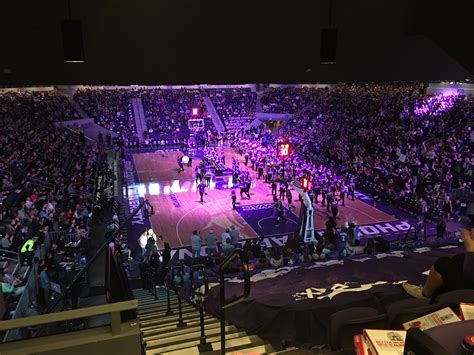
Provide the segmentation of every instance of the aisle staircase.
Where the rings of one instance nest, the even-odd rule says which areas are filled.
[[[182,303],[182,318],[184,325],[179,325],[178,300],[174,293],[170,293],[170,305],[172,314],[167,313],[167,291],[163,288],[156,288],[156,301],[155,295],[149,291],[141,289],[132,290],[139,303],[138,316],[144,351],[146,355],[159,354],[177,354],[181,355],[204,354],[220,354],[220,320],[204,313],[204,325],[206,340],[211,346],[209,351],[200,352],[198,348],[201,336],[199,311],[192,305],[188,303]],[[225,328],[226,340],[226,354],[232,354],[236,353],[243,354],[296,354],[298,349],[290,348],[277,353],[271,345],[255,335],[250,335],[246,332],[230,324],[226,324]]]
[[[208,113],[211,117],[212,121],[218,132],[224,132],[225,130],[225,126],[215,108],[209,96],[205,96],[204,95],[203,100],[206,106],[206,109]]]
[[[138,138],[141,144],[145,141],[144,132],[147,128],[142,100],[139,98],[134,98],[130,100],[132,107],[136,128]]]

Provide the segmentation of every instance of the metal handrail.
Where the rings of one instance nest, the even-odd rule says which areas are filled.
[[[202,264],[191,265],[190,279],[191,281],[191,289],[192,295],[195,300],[196,307],[198,308],[200,316],[200,343],[198,346],[199,352],[202,353],[212,351],[212,345],[206,341],[204,321],[204,317],[203,300],[209,289],[208,275],[207,274],[206,267]],[[199,288],[195,288],[194,281],[194,271],[198,271],[201,270],[203,274],[204,289],[204,293],[199,290]]]
[[[248,267],[247,257],[243,251],[239,249],[235,249],[221,264],[219,272],[220,276],[221,303],[221,308],[226,309],[234,305],[239,303],[249,296],[250,292],[250,273]],[[244,284],[244,292],[242,295],[231,301],[225,301],[225,295],[223,291],[225,289],[224,276],[224,270],[237,256],[241,258],[243,268]]]
[[[66,297],[67,297],[72,289],[78,282],[85,273],[89,271],[90,266],[95,262],[108,246],[108,245],[115,240],[116,236],[122,232],[132,220],[144,207],[148,203],[144,199],[130,215],[126,220],[121,223],[117,230],[115,230],[96,252],[88,261],[84,267],[78,272],[64,289],[62,293],[51,303],[45,311],[45,313],[51,313],[59,303],[61,301]]]
[[[171,283],[170,276],[170,267],[168,266],[165,267],[166,275],[164,279],[164,284],[166,288],[167,294],[167,310],[165,314],[168,315],[170,315],[174,313],[171,309],[170,302],[170,288],[171,286],[170,281]]]
[[[182,313],[182,305],[181,301],[180,292],[184,285],[184,268],[182,263],[181,263],[177,265],[173,265],[171,268],[171,280],[172,288],[176,294],[176,295],[178,299],[178,321],[177,328],[186,326],[186,324],[183,320]],[[178,275],[180,279],[180,281],[178,285],[176,285],[174,281],[175,275],[175,270],[178,270]]]
[[[246,255],[241,249],[236,249],[221,263],[219,271],[220,281],[220,320],[221,342],[221,354],[225,354],[225,309],[226,309],[243,301],[249,296],[251,283],[250,282],[250,274],[248,266],[248,261]],[[236,257],[240,257],[242,264],[243,268],[244,286],[244,291],[242,295],[230,301],[225,301],[225,285],[224,270]]]

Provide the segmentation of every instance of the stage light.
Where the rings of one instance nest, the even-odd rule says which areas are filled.
[[[85,63],[82,37],[82,33],[81,22],[76,20],[65,20],[61,22],[61,26],[63,43],[64,55],[64,59],[66,63]]]
[[[337,29],[333,28],[322,28],[321,31],[320,59],[320,64],[336,64],[337,39]]]
[[[198,108],[192,108],[192,116],[198,116],[199,112]]]
[[[183,156],[182,159],[182,163],[187,164],[188,163],[190,158],[187,156]]]

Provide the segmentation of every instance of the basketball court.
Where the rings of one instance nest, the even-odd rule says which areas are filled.
[[[151,153],[134,153],[128,157],[133,166],[136,183],[127,189],[136,189],[141,197],[147,198],[154,208],[155,214],[150,217],[151,226],[157,235],[162,235],[172,248],[190,246],[193,229],[199,231],[204,237],[211,228],[219,238],[223,231],[233,225],[240,231],[241,239],[253,238],[259,235],[269,236],[290,235],[296,230],[300,208],[297,192],[293,191],[293,203],[297,208],[290,213],[286,209],[288,221],[275,225],[276,219],[272,212],[272,198],[270,185],[261,180],[257,180],[257,174],[249,165],[248,169],[252,177],[251,198],[240,198],[239,189],[236,189],[239,204],[235,212],[231,206],[231,175],[213,178],[210,188],[206,189],[203,203],[201,203],[194,176],[194,170],[200,159],[193,160],[192,167],[186,167],[184,172],[178,173],[177,157],[183,154],[177,151],[160,151]],[[356,220],[361,225],[397,221],[396,217],[360,200],[351,201],[346,198],[344,206],[339,205],[338,227],[347,219]],[[323,230],[330,214],[319,202],[314,211],[314,230]],[[233,156],[240,161],[242,170],[244,160],[232,148],[225,148],[226,166],[230,167]],[[159,247],[163,247],[163,242],[159,241]],[[285,200],[283,206],[288,207]]]

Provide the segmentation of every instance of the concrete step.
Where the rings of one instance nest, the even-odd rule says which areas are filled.
[[[175,309],[173,313],[169,315],[166,314],[166,309],[160,311],[144,313],[139,315],[138,317],[140,321],[143,321],[156,319],[160,319],[173,316],[178,315],[178,310]],[[190,308],[182,309],[182,312],[183,316],[186,314],[198,312],[195,308],[191,307]]]
[[[139,308],[143,308],[143,309],[147,308],[151,306],[158,306],[167,307],[167,300],[157,300],[151,299],[149,300],[138,300],[139,305],[138,306]],[[178,300],[176,299],[170,299],[170,304],[171,306],[176,305],[178,305]],[[182,300],[181,304],[184,305],[189,304],[188,302]]]
[[[197,331],[200,331],[200,324],[193,326],[188,326],[184,328],[180,328],[170,333],[169,336],[173,336],[177,335],[186,334]],[[212,329],[220,328],[220,322],[213,322],[211,323],[205,323],[204,328],[206,333]],[[147,341],[150,340],[154,340],[161,339],[163,338],[163,334],[159,334],[155,335],[150,335],[142,338]],[[226,328],[228,327],[232,327],[234,326],[228,325],[227,324]]]
[[[141,329],[142,335],[144,337],[161,334],[165,334],[167,335],[179,329],[184,329],[182,328],[178,328],[176,323],[168,325],[157,327],[150,327],[146,329]],[[197,319],[195,320],[191,320],[187,322],[186,323],[186,327],[195,327],[200,325],[200,321]],[[215,319],[206,319],[204,322],[205,326],[208,324],[213,324],[217,323],[220,324],[220,321]]]
[[[146,349],[150,349],[155,348],[159,346],[170,346],[176,344],[180,344],[195,340],[199,341],[201,336],[200,330],[195,330],[187,333],[174,335],[176,333],[172,333],[165,337],[160,339],[152,340],[148,338],[144,339],[145,343]],[[220,327],[209,329],[206,333],[206,338],[210,338],[220,334]],[[225,332],[226,334],[239,332],[235,326],[227,326]]]
[[[297,355],[312,355],[313,353],[313,352],[309,350],[299,349],[295,347],[291,347],[283,350],[271,352],[268,354],[273,354],[271,355],[278,354]]]
[[[152,308],[159,308],[157,307],[167,308],[167,302],[153,301],[155,302],[148,302],[144,304],[139,303],[138,308],[140,310],[144,310]],[[173,307],[178,307],[178,301],[176,300],[170,300],[170,306]],[[193,306],[192,304],[185,301],[181,302],[182,307],[189,306]]]
[[[179,318],[176,314],[176,316],[172,316],[166,319],[160,319],[152,320],[140,321],[140,327],[143,328],[154,326],[157,326],[171,324],[176,323]],[[183,315],[183,319],[185,323],[188,319],[189,320],[199,319],[199,313],[190,313],[190,314]],[[210,319],[214,317],[207,315],[206,316],[205,314],[204,319]]]
[[[226,353],[245,352],[243,353],[250,352],[264,354],[275,350],[270,345],[263,342],[264,341],[257,336],[240,335],[243,333],[242,332],[226,335]],[[163,351],[159,354],[188,355],[200,354],[196,343],[194,346],[179,349]],[[213,350],[203,354],[215,355],[220,354],[220,336],[216,337],[209,337],[208,342],[210,342]],[[145,351],[147,355],[153,354],[157,354],[156,349],[149,350]]]
[[[138,309],[141,310],[149,309],[150,308],[163,307],[167,307],[167,302],[161,301],[155,301],[151,302],[148,302],[144,304],[140,304],[140,301],[139,304]],[[176,300],[170,300],[170,304],[172,307],[174,304],[177,308],[178,304],[178,301]],[[183,300],[182,301],[181,303],[182,307],[183,307],[191,304]]]
[[[163,307],[157,306],[159,307],[148,307],[144,309],[138,309],[138,314],[139,316],[155,312],[155,313],[166,312],[167,308],[168,307]],[[197,309],[191,305],[182,305],[182,311],[190,309],[195,310]],[[174,313],[178,313],[178,308],[176,305],[175,307],[171,307],[171,309]]]
[[[146,348],[146,355],[157,354],[166,354],[172,351],[182,350],[179,354],[185,355],[194,354],[193,347],[197,349],[197,345],[199,345],[200,341],[199,339],[196,340],[188,341],[177,344],[166,346],[162,346],[154,348]],[[237,343],[242,344],[250,344],[252,341],[245,332],[234,332],[236,333],[226,334],[226,346],[232,347]],[[207,340],[212,346],[214,351],[218,346],[220,350],[220,335],[216,335],[208,338]]]

